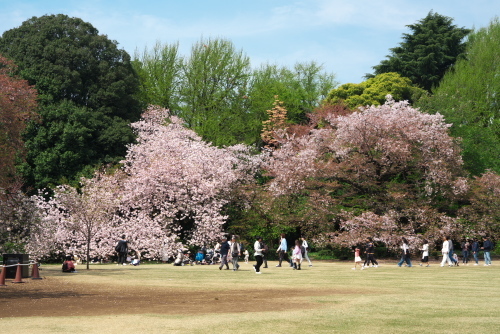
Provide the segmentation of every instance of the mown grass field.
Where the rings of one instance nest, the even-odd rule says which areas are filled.
[[[431,263],[431,267],[398,268],[394,261],[382,262],[380,267],[353,271],[351,262],[315,261],[313,267],[297,271],[286,267],[276,268],[274,262],[260,275],[256,275],[249,264],[242,263],[239,272],[220,270],[215,266],[192,266],[176,267],[165,264],[145,264],[138,267],[107,265],[93,265],[89,271],[80,266],[77,274],[62,274],[59,266],[43,266],[41,281],[25,279],[26,283],[0,287],[0,333],[271,333],[500,333],[500,265],[481,266],[439,267],[438,263]],[[64,297],[64,291],[70,291],[70,296]]]

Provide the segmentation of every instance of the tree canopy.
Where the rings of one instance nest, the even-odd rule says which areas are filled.
[[[222,212],[222,207],[228,202],[232,192],[240,184],[253,181],[253,177],[260,164],[260,157],[251,154],[249,146],[238,145],[221,149],[205,142],[192,130],[185,128],[183,120],[169,114],[168,110],[151,106],[144,114],[144,118],[132,124],[138,135],[138,143],[130,146],[122,169],[110,174],[97,173],[93,179],[82,179],[82,187],[80,191],[66,185],[57,187],[49,202],[38,196],[34,199],[40,209],[40,222],[34,227],[28,247],[36,257],[46,256],[54,250],[82,255],[84,251],[92,256],[110,256],[114,250],[113,246],[117,236],[125,234],[130,242],[130,247],[138,256],[153,259],[173,256],[179,248],[185,245],[205,246],[214,244],[221,235],[226,218]]]
[[[416,23],[407,26],[411,32],[403,34],[403,40],[398,47],[390,49],[391,53],[379,65],[373,66],[375,76],[376,75],[389,72],[398,72],[401,76],[409,78],[416,85],[428,91],[437,85],[446,72],[456,61],[465,49],[464,37],[470,32],[470,29],[460,28],[453,24],[453,19],[430,11],[427,16]]]
[[[263,121],[267,119],[266,111],[272,108],[277,95],[289,111],[289,122],[296,124],[306,122],[308,114],[322,102],[329,90],[336,85],[334,75],[324,72],[322,66],[315,63],[298,63],[292,68],[269,64],[265,64],[255,69],[251,68],[249,59],[242,50],[237,50],[230,40],[216,38],[214,39],[202,39],[193,45],[190,55],[184,57],[178,54],[178,44],[171,45],[158,43],[150,50],[146,49],[142,54],[137,53],[133,64],[140,77],[142,90],[139,96],[144,103],[157,105],[170,109],[172,113],[184,119],[189,127],[193,129],[206,140],[220,146],[241,143],[261,145],[260,136]]]
[[[28,148],[27,161],[21,169],[29,185],[38,188],[78,179],[79,174],[87,174],[100,164],[117,162],[126,152],[126,144],[131,143],[134,138],[128,124],[140,116],[140,106],[134,97],[138,89],[138,80],[132,68],[129,55],[123,50],[118,49],[117,43],[98,33],[97,29],[80,19],[60,14],[32,18],[26,21],[19,27],[6,31],[0,39],[0,52],[16,62],[19,67],[18,75],[36,87],[39,93],[42,124],[29,123],[25,139]]]
[[[498,19],[493,19],[489,26],[475,31],[469,36],[469,42],[464,58],[457,61],[452,70],[445,75],[439,86],[434,90],[433,95],[420,101],[418,105],[424,110],[434,113],[438,112],[444,115],[447,121],[453,124],[452,135],[462,138],[463,156],[466,169],[475,175],[479,175],[489,169],[500,172],[500,72],[500,59],[498,55],[498,47],[500,43],[500,23]]]
[[[316,236],[316,239],[343,245],[352,245],[362,241],[368,234],[389,245],[395,245],[395,240],[403,235],[416,237],[416,233],[424,233],[431,237],[438,237],[441,228],[455,227],[456,219],[443,213],[456,201],[456,197],[465,195],[468,188],[461,167],[462,163],[458,146],[448,132],[449,126],[441,115],[429,115],[410,107],[407,102],[395,102],[391,99],[382,106],[373,106],[345,115],[332,113],[326,115],[327,125],[320,127],[316,125],[299,135],[282,137],[282,145],[274,151],[266,168],[270,178],[267,186],[279,203],[295,203],[295,208],[289,211],[291,223]],[[364,225],[360,222],[371,222]]]
[[[379,105],[384,104],[387,95],[390,94],[394,100],[399,101],[407,100],[411,103],[427,93],[425,91],[413,85],[410,79],[403,77],[397,73],[391,72],[378,75],[359,84],[348,83],[331,90],[326,98],[326,102],[331,104],[344,103],[351,109],[362,106]]]
[[[37,121],[38,117],[36,112],[37,104],[36,100],[37,93],[34,87],[30,86],[26,80],[22,80],[14,74],[17,67],[13,62],[0,55],[0,198],[16,184],[19,186],[19,182],[17,172],[15,167],[18,160],[24,158],[25,149],[22,134],[26,126],[26,122],[30,120]]]

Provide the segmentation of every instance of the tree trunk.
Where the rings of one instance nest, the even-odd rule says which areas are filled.
[[[86,269],[89,270],[90,258],[90,235],[88,235],[87,238],[87,243],[86,256],[87,260]]]

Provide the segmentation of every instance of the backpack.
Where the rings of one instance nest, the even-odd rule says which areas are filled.
[[[301,250],[301,254],[303,258],[305,256],[305,252],[306,250],[304,246],[300,246]]]

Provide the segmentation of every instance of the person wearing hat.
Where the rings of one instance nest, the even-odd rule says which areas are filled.
[[[225,270],[229,270],[228,259],[228,254],[230,250],[230,246],[227,240],[227,237],[223,236],[225,237],[222,237],[222,240],[220,248],[221,263],[219,267],[219,270],[223,270],[222,269],[224,265],[226,266]]]
[[[256,273],[257,274],[261,274],[260,269],[261,266],[263,262],[263,255],[262,251],[264,250],[261,243],[262,243],[262,239],[259,235],[256,239],[256,241],[254,244],[254,252],[255,250],[254,256],[256,260],[256,265],[253,266]]]

